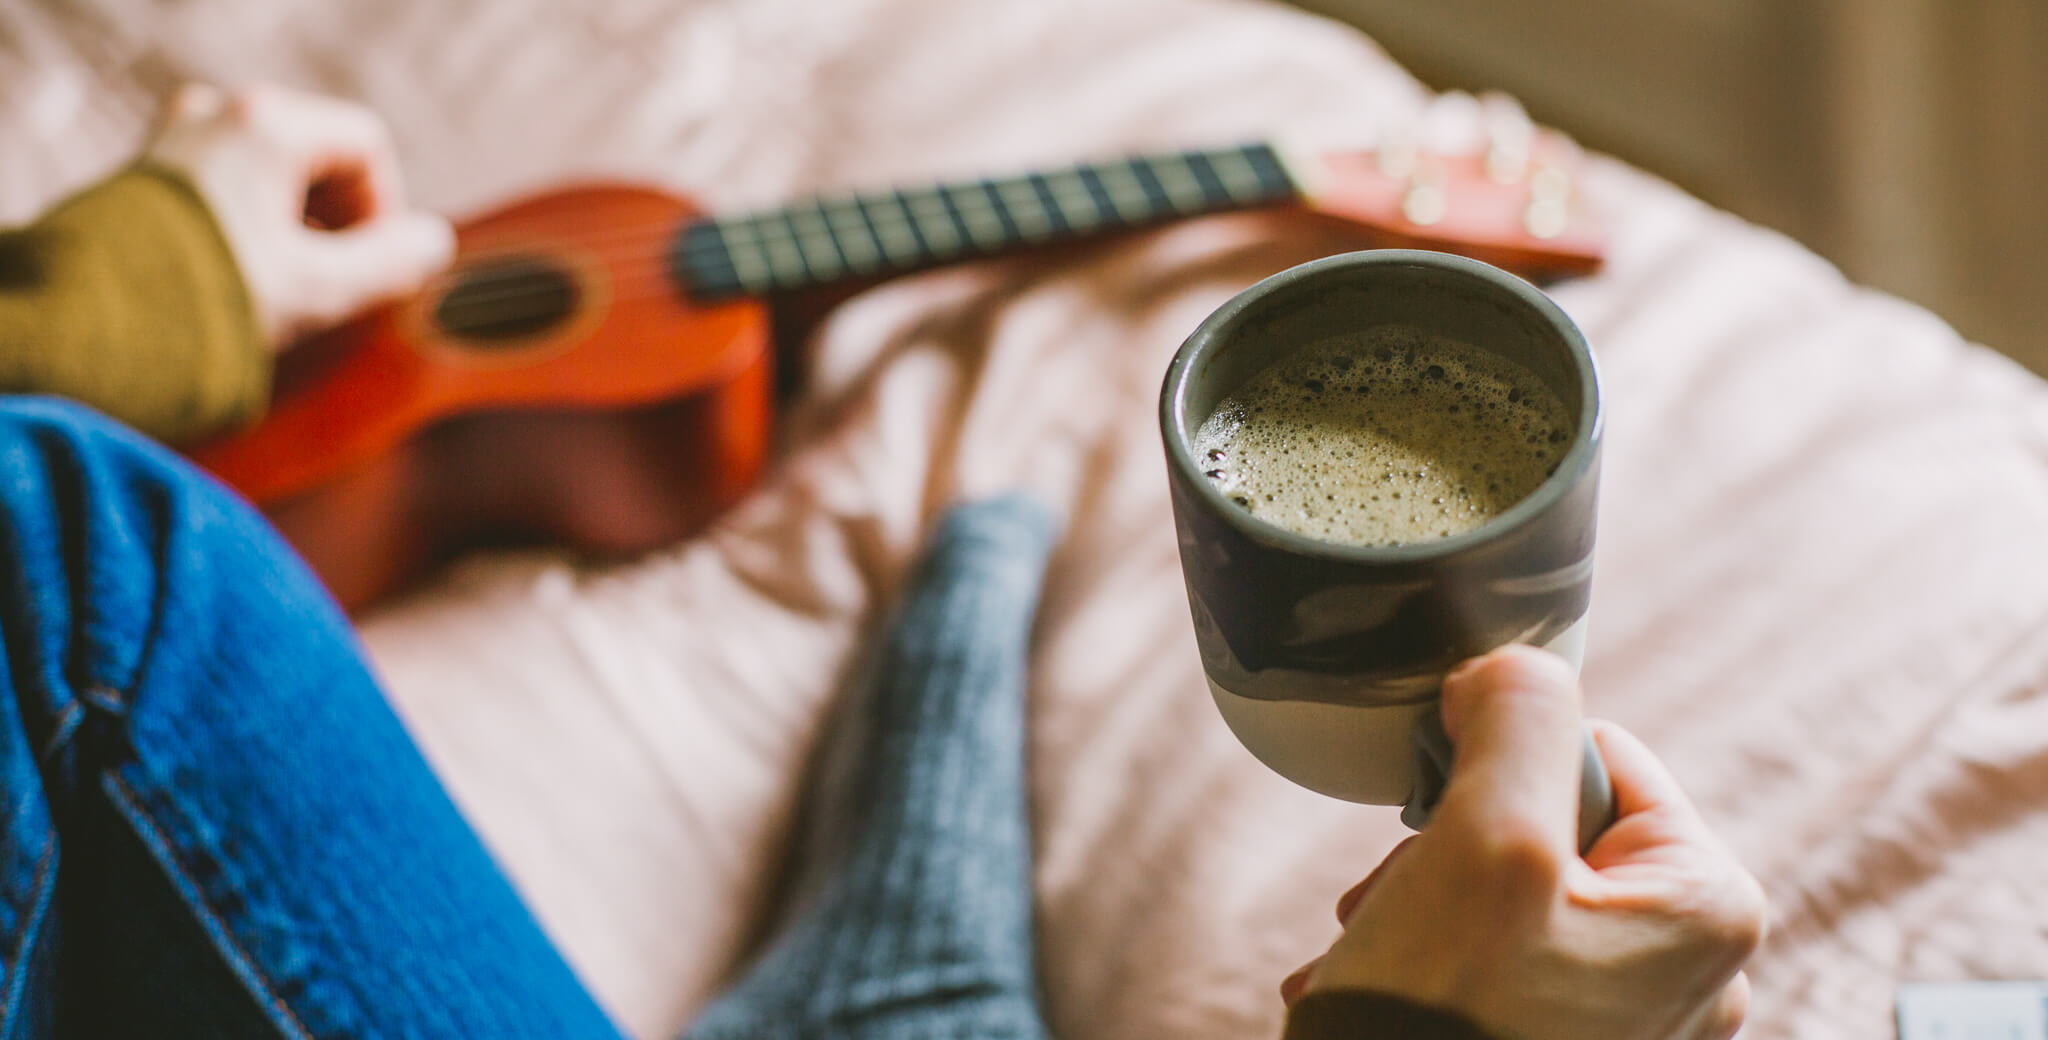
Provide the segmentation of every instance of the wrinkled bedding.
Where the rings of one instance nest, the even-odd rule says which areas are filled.
[[[813,382],[788,419],[788,453],[772,480],[707,536],[628,565],[594,568],[548,553],[471,559],[364,624],[369,650],[426,753],[588,983],[636,1035],[671,1035],[734,968],[768,913],[813,748],[867,626],[938,510],[955,499],[1022,485],[1058,505],[1069,526],[1049,576],[1031,664],[1030,740],[1043,975],[1054,1029],[1064,1038],[1243,1038],[1278,1034],[1277,980],[1334,936],[1330,903],[1404,833],[1391,811],[1338,804],[1290,787],[1237,748],[1204,695],[1180,586],[1152,405],[1165,360],[1205,312],[1261,275],[1361,241],[1282,214],[1218,217],[1045,260],[981,263],[887,283],[842,306],[813,337]],[[2048,637],[2048,391],[1915,307],[1854,286],[1791,240],[1741,223],[1617,162],[1598,161],[1584,184],[1616,229],[1609,269],[1553,290],[1594,343],[1612,403],[1586,691],[1591,710],[1630,725],[1664,755],[1773,900],[1773,933],[1755,963],[1751,1038],[1884,1036],[1899,980],[2048,976]],[[278,80],[358,96],[389,114],[419,200],[455,213],[580,175],[648,179],[722,206],[765,204],[809,192],[1299,131],[1344,139],[1423,106],[1428,92],[1351,30],[1270,5],[1220,0],[507,2],[32,0],[0,10],[0,219],[20,219],[133,149],[158,92],[181,76]]]

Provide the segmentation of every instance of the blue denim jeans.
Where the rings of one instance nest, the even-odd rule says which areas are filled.
[[[0,397],[0,794],[0,1037],[471,1037],[579,1040],[619,1035],[552,946],[437,782],[370,676],[349,625],[298,559],[251,509],[165,451],[89,412],[53,401]],[[1023,779],[1023,667],[1040,576],[1055,533],[1048,515],[1011,498],[959,508],[942,522],[838,727],[851,762],[848,780],[814,802],[790,907],[751,969],[694,1024],[687,1040],[1042,1040],[1030,907],[1030,852]]]
[[[165,452],[81,408],[17,397],[0,402],[0,627],[6,663],[0,682],[0,963],[0,1037],[527,1037],[569,1040],[619,1035],[547,939],[437,782],[370,676],[349,625],[305,568],[255,513]]]

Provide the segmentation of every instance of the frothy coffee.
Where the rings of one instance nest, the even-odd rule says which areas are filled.
[[[1196,433],[1193,448],[1207,478],[1232,501],[1263,520],[1310,537],[1349,544],[1384,546],[1434,540],[1477,528],[1527,496],[1555,470],[1570,444],[1573,417],[1559,397],[1531,372],[1503,357],[1451,339],[1396,324],[1313,344],[1273,364],[1221,403]]]

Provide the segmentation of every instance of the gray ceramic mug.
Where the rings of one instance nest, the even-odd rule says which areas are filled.
[[[1162,388],[1160,416],[1182,564],[1204,670],[1218,709],[1242,743],[1271,768],[1308,788],[1346,800],[1408,807],[1403,818],[1420,827],[1440,792],[1450,758],[1436,710],[1442,675],[1461,660],[1514,641],[1547,647],[1579,667],[1589,604],[1602,420],[1597,372],[1582,333],[1540,290],[1497,268],[1455,255],[1409,250],[1375,250],[1327,257],[1277,274],[1236,295],[1202,323],[1174,357]],[[1528,497],[1475,530],[1425,543],[1376,548],[1327,542],[1269,525],[1228,501],[1203,475],[1191,446],[1195,433],[1222,400],[1276,360],[1315,342],[1391,324],[1412,326],[1497,353],[1531,371],[1557,393],[1576,419],[1569,447],[1555,471]],[[1612,790],[1589,736],[1581,804],[1582,845],[1612,819]]]

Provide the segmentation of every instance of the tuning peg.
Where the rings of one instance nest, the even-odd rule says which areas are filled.
[[[1545,164],[1538,167],[1529,179],[1529,200],[1524,210],[1523,219],[1524,228],[1533,238],[1548,239],[1560,236],[1568,225],[1573,187],[1569,175],[1557,166]]]
[[[1487,176],[1497,183],[1510,184],[1518,182],[1527,175],[1535,132],[1534,124],[1521,104],[1508,95],[1491,92],[1482,96],[1479,102],[1488,142],[1484,165]]]
[[[1425,154],[1443,156],[1478,155],[1487,144],[1483,108],[1478,98],[1461,91],[1450,91],[1441,95],[1428,105],[1418,121],[1417,134],[1421,151]]]
[[[1407,178],[1414,173],[1417,157],[1417,145],[1410,126],[1389,127],[1382,135],[1374,151],[1376,168],[1384,176],[1396,179]]]
[[[1441,162],[1432,158],[1419,161],[1408,180],[1401,204],[1402,215],[1414,225],[1426,227],[1439,223],[1447,214],[1449,205],[1448,178]]]

